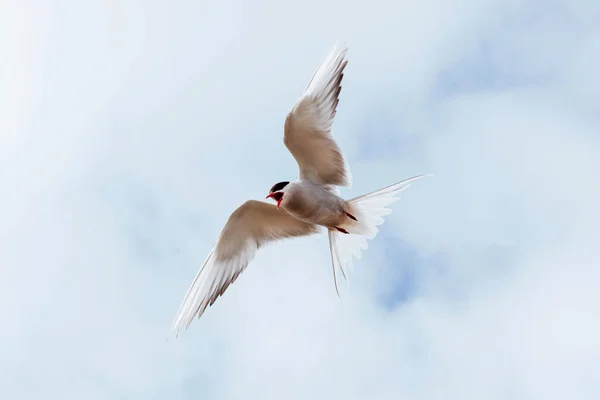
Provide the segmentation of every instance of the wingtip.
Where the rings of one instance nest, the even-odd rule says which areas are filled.
[[[346,57],[348,50],[348,46],[345,42],[341,41],[337,40],[339,41],[334,42],[333,46],[330,49],[328,53],[324,59],[328,59],[332,57],[334,55],[341,55],[343,59],[344,58]]]
[[[171,338],[177,339],[179,335],[180,331],[181,330],[177,327],[173,327],[167,337],[167,341],[170,337]]]
[[[334,44],[334,48],[336,48],[346,50],[348,49],[348,46],[346,42],[344,41],[337,40]]]
[[[403,182],[408,182],[412,181],[426,177],[432,177],[436,175],[433,173],[424,173],[426,174],[417,175],[407,179]]]

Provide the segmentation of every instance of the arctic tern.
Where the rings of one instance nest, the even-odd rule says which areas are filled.
[[[199,319],[208,307],[215,302],[245,269],[260,247],[280,239],[312,235],[327,230],[335,288],[338,295],[336,267],[346,279],[345,267],[352,265],[352,256],[360,258],[362,250],[367,249],[367,239],[374,239],[385,215],[392,212],[387,206],[399,200],[398,194],[409,187],[412,182],[429,174],[416,176],[364,195],[348,200],[339,196],[336,186],[350,187],[352,179],[349,167],[338,145],[331,134],[331,129],[336,112],[346,61],[347,46],[336,44],[329,52],[318,67],[305,90],[285,119],[283,142],[298,164],[299,176],[295,182],[279,182],[272,186],[266,198],[273,200],[275,204],[253,200],[246,201],[232,213],[217,239],[216,243],[190,286],[176,315],[172,329],[178,335],[182,329],[186,329],[197,315]]]

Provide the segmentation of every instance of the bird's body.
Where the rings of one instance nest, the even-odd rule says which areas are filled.
[[[290,183],[281,203],[280,206],[292,216],[302,221],[322,226],[331,229],[342,225],[349,217],[345,215],[346,202],[329,188],[311,182],[306,180],[298,180],[300,181]]]
[[[307,87],[285,119],[283,142],[298,164],[299,176],[295,182],[279,182],[272,187],[267,197],[275,201],[277,205],[255,200],[248,200],[232,213],[220,234],[217,241],[188,290],[175,318],[173,329],[177,332],[188,327],[194,317],[200,317],[245,269],[259,248],[270,242],[288,238],[312,235],[326,230],[328,235],[335,286],[337,292],[336,268],[346,277],[345,266],[352,263],[352,256],[360,258],[361,250],[367,249],[367,239],[373,239],[378,231],[377,226],[383,223],[383,217],[392,211],[386,207],[399,199],[398,194],[410,186],[410,182],[426,175],[417,176],[364,195],[346,201],[338,195],[336,186],[351,186],[352,177],[349,167],[331,132],[334,117],[336,113],[344,70],[347,64],[345,46],[334,46],[316,70]]]

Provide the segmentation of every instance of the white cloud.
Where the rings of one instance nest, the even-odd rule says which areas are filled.
[[[597,398],[600,393],[600,328],[598,310],[599,257],[596,250],[600,224],[598,174],[600,170],[596,78],[599,9],[594,2],[456,1],[450,3],[433,0],[418,4],[314,2],[285,5],[280,2],[71,3],[16,5],[3,12],[4,52],[0,160],[3,191],[0,291],[3,353],[0,369],[2,392],[12,398],[339,398],[407,399],[524,398]],[[229,213],[247,197],[260,198],[275,181],[296,176],[296,167],[280,141],[284,117],[324,54],[336,39],[348,42],[350,61],[334,130],[351,163],[356,185],[343,193],[352,196],[425,171],[437,174],[411,187],[351,275],[351,284],[342,286],[342,300],[335,298],[325,237],[309,238],[268,246],[220,300],[178,340],[164,341],[180,299]],[[410,246],[417,274],[411,296],[390,310],[379,303],[384,281],[393,279],[408,260],[387,248],[395,236]],[[385,115],[385,123],[369,123],[376,115]],[[375,142],[366,157],[364,142]]]

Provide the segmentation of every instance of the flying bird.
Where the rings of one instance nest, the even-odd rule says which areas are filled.
[[[247,267],[259,248],[277,240],[311,235],[326,231],[328,235],[335,289],[338,295],[336,269],[346,278],[346,267],[352,266],[352,256],[360,258],[362,250],[367,249],[367,239],[373,239],[384,221],[382,217],[392,212],[387,206],[399,200],[398,194],[409,187],[412,182],[427,175],[416,176],[364,195],[346,201],[340,196],[337,187],[350,187],[352,182],[351,172],[342,152],[332,135],[331,130],[337,107],[345,68],[347,64],[347,46],[336,44],[329,52],[318,67],[305,90],[285,119],[283,142],[298,164],[299,176],[296,181],[283,181],[272,186],[267,196],[275,204],[253,200],[246,201],[232,213],[218,237],[216,242],[190,286],[174,319],[173,330],[177,335],[189,326],[195,317],[200,318],[208,307],[216,301]]]

